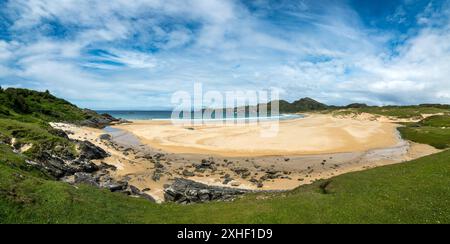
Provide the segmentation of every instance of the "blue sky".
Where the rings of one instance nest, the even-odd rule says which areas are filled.
[[[446,0],[351,0],[346,1],[256,0],[112,0],[108,1],[98,0],[0,0],[0,85],[4,87],[21,87],[49,91],[80,106],[96,109],[161,109],[169,107],[171,95],[178,90],[192,91],[194,82],[202,83],[205,90],[232,91],[238,89],[260,90],[275,87],[282,91],[281,98],[289,101],[308,96],[329,104],[341,105],[358,101],[376,105],[391,104],[450,103],[450,2]]]

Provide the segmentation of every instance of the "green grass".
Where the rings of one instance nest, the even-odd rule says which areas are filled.
[[[440,127],[450,127],[450,115],[435,115],[437,116],[432,116],[425,119],[419,122],[419,125],[423,126]]]
[[[0,119],[0,136],[4,142],[11,141],[12,138],[15,138],[15,147],[19,149],[22,145],[31,144],[32,148],[25,153],[31,156],[35,155],[44,150],[52,150],[52,152],[58,155],[76,154],[75,146],[68,140],[51,133],[54,131],[47,123],[41,122],[30,123],[28,122],[22,122],[10,119]]]
[[[450,150],[403,164],[382,167],[361,172],[350,173],[332,178],[325,195],[320,188],[321,182],[299,188],[288,193],[250,195],[230,203],[211,203],[185,206],[172,204],[157,205],[142,199],[135,199],[116,193],[112,193],[87,186],[74,187],[64,183],[43,179],[17,167],[10,167],[1,160],[0,169],[0,223],[7,223],[450,223]],[[261,201],[262,196],[268,198]]]
[[[441,116],[433,116],[425,119],[417,123],[408,123],[403,127],[399,128],[402,138],[416,142],[430,145],[436,148],[441,149],[445,149],[450,147],[450,115],[443,115]]]

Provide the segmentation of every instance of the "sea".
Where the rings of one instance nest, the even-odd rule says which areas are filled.
[[[227,116],[224,112],[221,118],[216,118],[214,113],[210,116],[203,115],[205,116],[203,118],[201,114],[192,112],[188,119],[195,120],[251,120],[249,121],[258,120],[286,120],[290,119],[303,118],[305,115],[297,114],[289,114],[267,115],[261,116],[258,114],[257,116],[246,113],[245,115],[236,113]],[[106,110],[101,110],[96,112],[103,114],[104,113],[110,114],[112,117],[128,120],[171,120],[173,112],[171,111],[128,111]],[[183,113],[176,113],[175,119],[183,119]]]

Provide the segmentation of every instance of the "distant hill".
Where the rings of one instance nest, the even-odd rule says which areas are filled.
[[[329,106],[325,104],[319,102],[311,98],[306,97],[291,103],[288,102],[283,100],[279,101],[280,111],[281,112],[295,112],[310,111],[325,110],[329,108]]]
[[[329,106],[325,104],[319,102],[311,98],[306,97],[291,103],[287,101],[283,100],[272,101],[268,103],[260,104],[253,106],[244,106],[247,111],[251,109],[254,110],[261,111],[266,106],[269,113],[272,105],[276,102],[278,102],[279,108],[279,113],[294,113],[298,112],[317,111],[330,109],[336,106]],[[234,108],[234,110],[245,108],[243,106],[238,108]]]

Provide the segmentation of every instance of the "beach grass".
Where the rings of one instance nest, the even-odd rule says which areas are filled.
[[[450,147],[450,115],[436,115],[425,119],[417,123],[406,123],[404,127],[400,127],[399,130],[403,138],[409,140],[420,143],[427,144],[439,149],[445,149]]]
[[[8,147],[0,147],[2,151],[0,158],[0,223],[7,223],[450,223],[450,151],[446,151],[406,163],[382,167],[359,172],[345,174],[331,179],[300,187],[291,192],[266,194],[252,194],[232,202],[219,202],[193,205],[155,204],[142,199],[137,199],[84,185],[75,187],[64,183],[45,179],[18,166],[24,159],[8,151]],[[11,161],[16,162],[12,166]],[[329,180],[327,184],[322,183]]]
[[[403,119],[422,119],[422,115],[427,114],[443,114],[450,115],[450,108],[443,106],[418,106],[389,106],[379,107],[375,106],[356,108],[341,109],[327,110],[323,113],[332,113],[336,115],[348,115],[353,114],[366,113],[383,116],[392,117]]]

